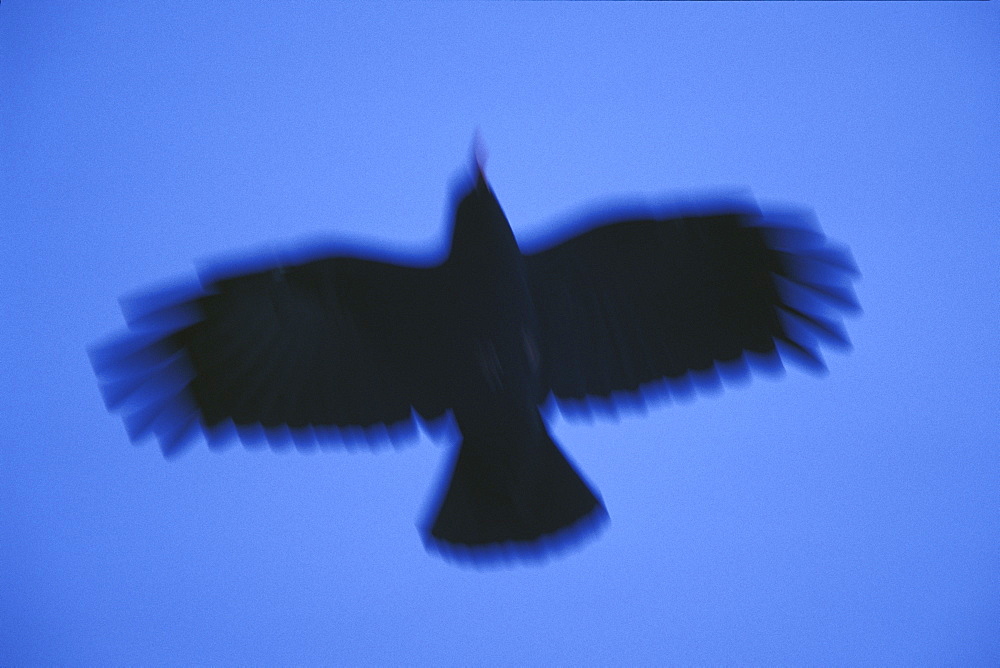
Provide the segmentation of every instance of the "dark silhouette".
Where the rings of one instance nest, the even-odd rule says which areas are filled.
[[[211,446],[236,434],[246,442],[265,439],[273,446],[312,447],[318,438],[387,440],[405,434],[420,419],[435,425],[450,412],[462,436],[450,476],[426,530],[427,544],[455,557],[542,553],[594,529],[606,516],[603,504],[550,437],[539,409],[552,394],[567,414],[659,394],[682,394],[747,376],[751,366],[781,370],[780,354],[820,371],[819,342],[849,346],[840,316],[858,308],[850,284],[856,273],[847,250],[830,245],[803,212],[765,217],[752,202],[735,200],[593,216],[561,239],[545,239],[539,252],[523,253],[477,162],[473,180],[457,197],[450,252],[445,259],[419,266],[348,256],[331,249],[315,249],[251,266],[213,267],[201,273],[202,288],[161,292],[124,303],[130,333],[91,352],[109,408],[123,411],[132,438],[155,433],[167,455],[204,432]]]

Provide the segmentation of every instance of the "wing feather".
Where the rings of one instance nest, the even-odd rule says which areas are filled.
[[[678,217],[624,219],[604,224],[542,251],[525,255],[525,264],[539,321],[543,384],[559,399],[607,398],[620,391],[634,392],[643,385],[669,378],[679,389],[681,380],[718,379],[715,368],[723,363],[742,368],[748,353],[763,366],[780,364],[778,342],[791,358],[817,370],[824,368],[818,345],[850,346],[841,322],[844,313],[859,310],[850,284],[857,272],[846,249],[830,244],[805,214],[785,214],[767,220],[752,204]]]
[[[369,427],[410,421],[414,409],[426,419],[441,417],[453,401],[445,372],[448,344],[446,281],[441,268],[417,268],[357,258],[325,258],[293,266],[279,266],[240,275],[204,279],[205,287],[185,294],[172,290],[134,300],[126,310],[131,330],[126,335],[91,352],[108,406],[125,412],[125,421],[133,438],[155,433],[165,450],[173,450],[189,440],[197,425],[208,432],[231,423],[239,428],[259,426],[276,441],[287,442],[288,429],[304,433],[320,427]]]

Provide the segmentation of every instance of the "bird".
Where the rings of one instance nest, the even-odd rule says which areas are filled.
[[[210,444],[235,437],[249,443],[264,439],[278,447],[359,432],[378,442],[450,419],[459,435],[422,532],[427,548],[455,558],[550,551],[599,531],[609,518],[602,498],[550,435],[542,409],[553,402],[570,417],[593,406],[693,391],[796,363],[820,374],[826,370],[819,347],[850,348],[843,317],[861,310],[851,285],[859,273],[847,247],[828,241],[807,209],[790,208],[766,213],[751,197],[693,198],[671,205],[638,205],[591,211],[523,251],[486,175],[478,152],[453,198],[449,251],[432,262],[386,260],[371,253],[322,249],[203,267],[194,287],[157,289],[123,302],[128,330],[89,350],[107,408],[121,413],[134,441],[155,434],[166,457],[175,455],[203,434]]]

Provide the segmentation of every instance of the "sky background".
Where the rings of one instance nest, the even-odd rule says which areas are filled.
[[[311,664],[388,665],[916,664],[1000,664],[1000,335],[1000,194],[1000,12],[997,4],[402,4],[135,2],[35,3],[9,0],[0,5],[0,649],[2,665]],[[167,462],[153,443],[134,445],[102,401],[86,348],[124,327],[118,297],[175,278],[192,278],[196,261],[323,233],[381,249],[422,251],[443,245],[451,183],[466,167],[477,127],[489,152],[487,173],[518,237],[529,242],[590,203],[747,187],[761,200],[812,206],[829,236],[850,246],[863,275],[856,289],[865,314],[847,323],[855,350],[827,355],[830,373],[822,379],[791,368],[786,375],[615,422],[550,424],[555,437],[602,494],[612,520],[600,537],[545,564],[476,571],[426,553],[416,529],[448,450],[426,438],[399,450],[303,453],[233,447],[219,454],[201,444]]]

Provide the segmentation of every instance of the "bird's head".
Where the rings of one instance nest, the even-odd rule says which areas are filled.
[[[485,160],[485,152],[477,147],[474,152],[470,173],[471,179],[466,180],[454,191],[456,200],[452,236],[451,258],[476,256],[482,253],[494,253],[502,248],[509,249],[512,244],[515,249],[517,245],[507,219],[492,189],[486,179],[483,168]]]

